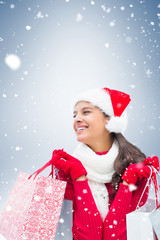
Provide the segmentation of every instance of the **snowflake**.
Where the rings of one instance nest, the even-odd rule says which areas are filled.
[[[17,146],[15,149],[17,151],[23,150],[22,149],[22,147]]]
[[[27,31],[31,30],[31,26],[27,25],[26,28],[26,30],[29,30]]]
[[[10,6],[11,9],[14,9],[15,7],[14,3],[13,5],[12,3]]]
[[[105,47],[108,48],[109,48],[109,43],[105,43]]]
[[[110,22],[109,25],[110,27],[114,27],[115,25],[115,21],[114,20]]]
[[[82,14],[78,13],[76,17],[76,21],[78,22],[82,21],[83,17]]]
[[[114,225],[117,225],[118,223],[115,219],[113,222]]]
[[[95,2],[93,1],[91,1],[91,5],[95,5]]]
[[[13,70],[18,70],[19,69],[21,65],[21,61],[19,57],[17,55],[13,54],[8,54],[5,58],[5,62],[7,66],[8,64],[8,68],[9,67]]]
[[[62,217],[59,221],[60,223],[64,223],[64,219]]]
[[[40,19],[40,18],[43,19],[44,17],[41,12],[42,11],[39,11],[36,16],[36,17]]]
[[[87,193],[87,189],[84,189],[83,192],[85,195]]]
[[[125,7],[123,6],[119,8],[122,10],[120,11],[124,11],[125,9]]]

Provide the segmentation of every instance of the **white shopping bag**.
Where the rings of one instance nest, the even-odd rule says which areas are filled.
[[[153,212],[152,210],[152,212],[149,216],[151,222],[154,230],[156,234],[158,239],[160,239],[160,204],[158,202],[158,196],[156,196],[157,198],[156,210],[155,208]],[[157,186],[157,191],[159,194],[158,189],[160,190],[160,186],[158,183]],[[159,172],[157,172],[159,176],[160,176]]]
[[[156,210],[152,212],[149,216],[151,222],[155,232],[159,240],[160,238],[160,208],[156,209],[154,209]]]
[[[137,205],[137,206],[136,210],[126,215],[127,225],[127,240],[155,240],[156,238],[151,221],[150,220],[150,215],[155,208],[155,199],[148,199],[146,204],[143,207],[139,208],[139,205],[143,195],[150,180],[152,175],[152,167],[151,169],[151,173],[143,192],[141,197]]]
[[[153,231],[152,225],[150,221],[149,216],[150,212],[141,212],[138,210],[135,211],[128,214],[127,215],[127,240],[154,240],[156,239]]]

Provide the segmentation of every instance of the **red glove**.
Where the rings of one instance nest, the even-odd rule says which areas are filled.
[[[145,178],[149,178],[149,177],[151,173],[151,168],[149,166],[145,165],[144,166],[144,162],[141,163],[133,164],[128,167],[125,171],[122,177],[123,180],[129,184],[133,184],[135,185],[138,180],[140,180],[145,177]]]
[[[150,165],[154,167],[158,172],[159,170],[159,160],[157,156],[155,156],[151,158],[149,157],[144,160],[144,164],[146,165]]]
[[[151,158],[150,157],[146,158],[142,163],[133,164],[128,167],[125,171],[122,177],[123,180],[125,181],[129,184],[134,184],[138,181],[136,180],[140,180],[144,177],[148,179],[151,173],[151,170],[149,166],[153,166],[158,172],[159,170],[159,160],[157,156],[155,156]],[[152,169],[153,171],[155,170],[153,169]]]
[[[52,162],[54,166],[58,169],[63,171],[64,172],[66,176],[70,176],[74,182],[78,177],[79,177],[83,175],[87,175],[87,172],[82,164],[79,160],[68,154],[62,149],[63,150],[54,150],[52,156]]]

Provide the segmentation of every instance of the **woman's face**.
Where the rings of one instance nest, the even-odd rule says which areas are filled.
[[[99,108],[94,106],[90,103],[89,102],[81,101],[76,104],[73,115],[74,119],[73,126],[75,132],[77,136],[77,140],[80,142],[82,142],[89,145],[94,141],[99,141],[104,138],[105,135],[109,133],[108,132],[105,127],[106,123],[107,123],[108,117],[105,117],[105,116]]]

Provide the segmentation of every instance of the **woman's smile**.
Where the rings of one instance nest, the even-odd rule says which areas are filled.
[[[82,125],[77,125],[76,128],[76,133],[79,134],[83,132],[87,129],[88,129],[88,126]]]

